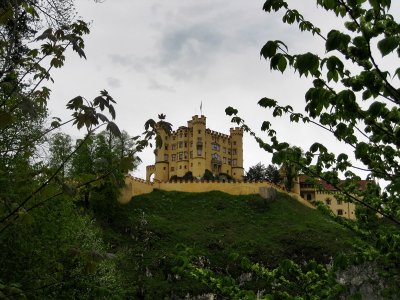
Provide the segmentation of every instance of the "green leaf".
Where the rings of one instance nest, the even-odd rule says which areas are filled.
[[[268,0],[264,3],[263,7],[263,11],[264,10],[267,12],[271,12],[271,10],[277,11],[282,8],[282,7],[287,8],[288,6],[286,2],[282,0]]]
[[[379,41],[377,45],[383,57],[394,51],[395,49],[399,47],[400,41],[400,40],[398,37],[394,36],[389,36]]]
[[[277,105],[277,101],[269,98],[261,98],[263,99],[259,100],[258,104],[263,107],[266,108],[275,107]]]
[[[122,136],[121,135],[121,133],[117,125],[113,122],[108,122],[106,129],[108,130],[114,135],[118,137]]]
[[[278,69],[283,73],[285,70],[287,66],[287,62],[286,58],[282,55],[279,59],[278,65]]]
[[[278,43],[277,45],[276,41],[268,41],[262,48],[260,52],[260,56],[261,54],[265,59],[273,57],[276,53],[277,47],[278,49]]]
[[[235,115],[238,113],[238,110],[233,108],[233,107],[230,106],[226,108],[225,111],[226,115],[230,116]]]
[[[265,131],[269,129],[271,125],[272,124],[268,121],[264,121],[262,124],[261,129],[263,131]]]
[[[351,38],[349,35],[341,33],[340,31],[336,30],[331,30],[328,34],[325,46],[327,51],[338,50],[342,50],[347,48]]]
[[[317,77],[319,76],[319,70],[318,72],[319,64],[319,57],[316,55],[312,53],[309,52],[304,54],[296,56],[296,62],[295,62],[294,66],[299,72],[301,77],[303,74],[307,77],[309,73]]]

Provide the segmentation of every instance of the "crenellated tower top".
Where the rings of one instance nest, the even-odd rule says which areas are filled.
[[[240,127],[236,127],[234,128],[230,128],[230,135],[233,136],[243,136],[243,129],[240,128]]]

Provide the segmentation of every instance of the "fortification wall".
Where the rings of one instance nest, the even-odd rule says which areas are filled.
[[[162,190],[169,191],[194,192],[200,192],[219,191],[227,193],[233,195],[237,195],[258,194],[261,187],[269,187],[274,186],[268,182],[239,182],[207,181],[178,181],[176,182],[165,182],[155,183],[154,187]]]
[[[149,193],[156,189],[168,191],[195,192],[200,192],[219,191],[234,195],[262,194],[265,188],[274,188],[280,192],[286,192],[279,187],[269,182],[254,182],[232,181],[228,182],[224,181],[207,181],[203,180],[185,181],[161,182],[153,182],[151,183],[139,178],[129,177],[125,179],[126,185],[121,191],[121,195],[119,201],[122,203],[128,203],[133,196]],[[306,206],[314,208],[310,203],[298,195],[290,192],[290,195]]]
[[[121,189],[121,194],[119,198],[119,202],[124,204],[130,202],[131,198],[135,196],[143,194],[150,193],[154,190],[153,185],[153,184],[142,179],[129,176],[125,178],[125,187]]]

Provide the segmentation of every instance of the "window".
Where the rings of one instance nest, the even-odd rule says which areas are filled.
[[[173,137],[173,140],[175,140],[175,134]]]
[[[182,166],[179,166],[179,169],[182,169]]]
[[[226,153],[226,147],[223,147],[223,153]]]
[[[176,154],[172,154],[172,161],[175,161],[176,159]]]
[[[342,204],[342,200],[337,200],[337,204],[340,205]]]
[[[231,154],[231,149],[228,148],[228,154]]]
[[[193,167],[193,163],[191,163],[191,167]]]
[[[166,170],[166,167],[163,167],[163,170]]]
[[[174,167],[171,167],[171,171],[174,171]]]
[[[164,161],[168,161],[168,154],[164,154]]]
[[[307,194],[307,200],[312,200],[312,198],[311,194]]]
[[[172,144],[172,150],[175,150],[176,148],[176,144]]]
[[[190,146],[192,149],[193,146],[193,142],[190,142]]]
[[[181,140],[179,143],[179,148],[182,148],[183,146],[183,142]]]
[[[190,151],[190,157],[192,160],[193,156],[193,151]]]
[[[198,142],[202,142],[202,138],[200,137],[198,137],[197,140]]]
[[[202,154],[202,150],[203,149],[199,148],[197,150],[197,156],[201,156]]]
[[[184,159],[188,159],[188,153],[186,150],[184,153]]]
[[[220,157],[217,153],[213,153],[212,155],[212,159],[215,160],[221,161],[220,160],[221,158]]]
[[[181,132],[179,137],[182,138],[182,134]]]
[[[165,150],[168,150],[168,144],[165,144]]]
[[[187,169],[187,166],[185,164],[184,169]]]
[[[179,160],[182,160],[183,158],[183,152],[179,152],[178,156],[179,154]]]
[[[325,201],[326,206],[327,205],[331,205],[331,199],[327,198]]]
[[[236,155],[236,149],[232,149],[232,154],[235,155]]]
[[[236,145],[236,141],[233,141],[233,145]]]
[[[187,137],[187,133],[186,134],[185,132],[184,137]]]
[[[198,134],[201,134],[201,130],[198,130]]]
[[[226,164],[226,157],[223,157],[223,163]]]
[[[212,145],[212,150],[217,151],[221,150],[220,149],[220,148],[219,144],[215,143],[212,143],[211,147]]]
[[[231,165],[231,159],[228,159],[228,164]]]
[[[337,215],[342,216],[343,214],[343,210],[342,209],[338,209],[337,211]]]
[[[187,142],[185,142],[184,145],[185,149],[187,146]]]
[[[235,166],[237,165],[237,160],[235,159],[232,160],[232,165]]]

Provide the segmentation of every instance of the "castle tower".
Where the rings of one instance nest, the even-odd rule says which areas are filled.
[[[162,141],[162,145],[155,150],[156,161],[155,164],[155,176],[154,180],[163,182],[169,180],[169,166],[168,147],[166,143],[166,138],[167,134],[162,128],[158,128],[157,132],[160,136]]]
[[[193,154],[191,170],[194,177],[203,177],[206,167],[206,117],[202,115],[203,116],[196,116],[198,115],[192,117],[192,120],[188,122],[188,126],[192,128],[193,138],[192,140],[193,144],[193,149],[192,147]]]
[[[231,175],[234,179],[241,180],[242,180],[244,175],[243,160],[243,131],[241,128],[237,127],[235,128],[231,128],[230,130],[231,146],[231,160],[232,170]]]

